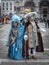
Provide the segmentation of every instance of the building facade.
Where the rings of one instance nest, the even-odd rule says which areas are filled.
[[[1,6],[2,12],[2,14],[17,13],[18,13],[22,15],[23,15],[24,11],[24,9],[29,8],[33,11],[36,11],[38,13],[38,17],[43,18],[48,18],[49,16],[49,0],[3,0],[1,1],[2,7]]]
[[[0,23],[1,21],[1,0],[0,1]]]
[[[8,14],[12,12],[13,14],[14,12],[14,1],[12,0],[2,0],[1,3],[1,10],[2,16],[4,14]]]

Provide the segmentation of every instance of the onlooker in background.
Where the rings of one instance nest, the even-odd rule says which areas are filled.
[[[4,24],[7,24],[7,20],[5,15],[4,18]]]
[[[49,18],[47,21],[48,26],[47,24],[48,29],[49,27]]]
[[[40,18],[40,22],[43,22],[43,20],[44,19]]]
[[[45,26],[47,29],[47,19],[44,18]]]

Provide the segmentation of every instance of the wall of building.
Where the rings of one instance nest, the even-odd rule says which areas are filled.
[[[4,1],[5,5],[5,10],[2,9],[4,7],[1,7],[2,12],[2,14],[9,14],[10,12],[15,13],[17,13],[21,15],[22,14],[23,14],[26,7],[25,8],[25,3],[29,1],[33,1],[34,5],[35,5],[34,10],[35,11],[38,13],[38,17],[44,18],[43,17],[43,6],[41,10],[40,8],[39,5],[40,7],[40,2],[44,0],[2,0],[2,1],[1,5]],[[12,2],[12,10],[10,10],[10,2]],[[6,4],[8,1],[8,10],[6,10]],[[18,10],[17,12],[17,8],[20,8],[19,12]],[[16,7],[16,10],[14,10],[14,7]],[[49,17],[49,14],[48,15],[47,13],[47,17]],[[48,13],[49,13],[49,8],[48,9]],[[33,6],[32,5],[32,7],[33,7]],[[8,12],[9,13],[7,13],[7,12]],[[48,0],[48,1],[49,1],[49,0]]]
[[[0,23],[1,21],[1,0],[0,1]]]
[[[8,14],[12,12],[13,14],[14,12],[14,1],[2,1],[1,4],[1,9],[2,13],[1,11],[2,15],[4,14]],[[10,10],[10,3],[12,3],[12,10]],[[6,3],[8,3],[8,10],[5,8],[7,7]],[[4,7],[4,11],[3,8],[3,2],[5,6]]]

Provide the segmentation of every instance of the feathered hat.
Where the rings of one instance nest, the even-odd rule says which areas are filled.
[[[31,12],[31,9],[26,9],[23,11],[27,14]]]

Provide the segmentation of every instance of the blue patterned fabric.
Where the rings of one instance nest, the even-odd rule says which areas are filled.
[[[12,59],[16,59],[14,58],[15,54],[14,56],[15,50],[15,44],[11,44],[13,45],[10,45],[8,51],[8,56]]]
[[[18,60],[23,60],[22,53],[23,40],[24,34],[24,26],[20,24],[18,26],[18,34],[17,41],[15,41],[15,59]]]
[[[8,52],[9,54],[8,55],[11,59],[18,60],[23,60],[22,53],[23,40],[24,34],[24,26],[21,24],[19,24],[18,27],[18,34],[13,44],[11,45],[10,46]]]

